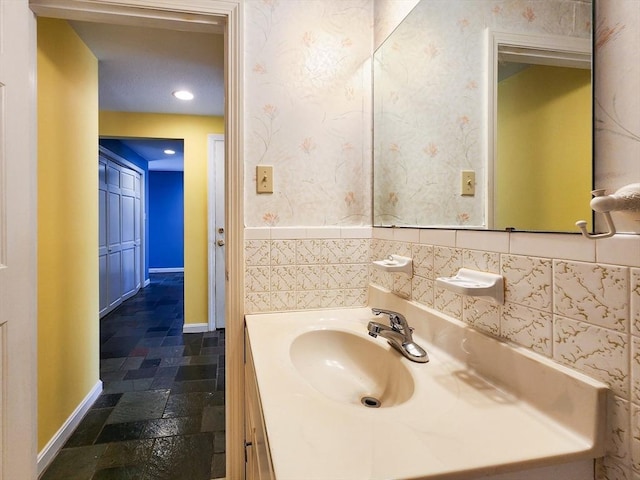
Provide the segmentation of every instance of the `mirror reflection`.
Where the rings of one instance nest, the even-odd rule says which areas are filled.
[[[569,38],[569,44],[586,44],[589,52],[591,31],[591,5],[580,1],[538,2],[532,7],[523,7],[521,2],[422,0],[374,54],[374,225],[555,231],[575,231],[576,219],[590,216],[589,201],[592,182],[591,123],[591,75],[582,58],[575,64],[550,60],[540,61],[537,54],[520,56],[515,48],[506,49],[500,60],[492,57],[490,33],[496,31],[540,37]]]

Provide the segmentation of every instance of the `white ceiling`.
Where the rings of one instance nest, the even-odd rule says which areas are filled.
[[[224,36],[219,34],[186,32],[163,29],[71,21],[71,25],[99,61],[99,106],[100,110],[134,112],[224,116]],[[123,139],[124,143],[150,162],[150,170],[182,170],[182,141],[179,149],[173,143],[173,149],[177,152],[171,163],[163,152],[166,142],[143,139]],[[187,89],[195,95],[194,100],[185,102],[172,97],[172,91]]]

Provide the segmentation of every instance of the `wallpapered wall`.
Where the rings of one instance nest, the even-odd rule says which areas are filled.
[[[625,185],[640,182],[640,88],[640,0],[600,0],[596,2],[595,87],[596,91],[594,104],[595,124],[595,186],[612,192]],[[623,214],[613,213],[618,231],[640,231],[640,225]],[[599,215],[597,221],[603,231],[608,230]]]
[[[245,226],[298,226],[321,225],[354,226],[370,224],[370,85],[370,69],[372,8],[369,0],[303,1],[252,0],[245,7],[247,37],[245,48]],[[274,194],[255,194],[255,165],[274,165]]]
[[[303,58],[313,58],[305,39],[321,40],[333,49],[322,58],[336,59],[344,47],[338,39],[351,38],[350,45],[371,45],[371,14],[365,2],[253,0],[247,4],[248,35],[247,56],[247,170],[247,225],[255,228],[246,229],[246,312],[357,305],[366,304],[365,288],[369,280],[466,321],[479,330],[502,337],[608,383],[612,390],[608,409],[607,456],[598,462],[597,480],[640,480],[640,236],[622,235],[594,242],[574,235],[403,229],[331,228],[286,228],[292,226],[338,224],[346,208],[334,175],[310,175],[321,169],[319,162],[303,163],[308,152],[343,152],[339,142],[347,135],[360,146],[359,158],[348,165],[354,167],[362,160],[363,170],[342,180],[364,195],[367,190],[358,175],[366,175],[368,160],[365,147],[371,126],[367,119],[367,76],[358,70],[354,56],[352,67],[326,75],[303,67]],[[596,185],[612,188],[640,181],[640,50],[640,0],[599,0],[597,4],[595,85],[596,119]],[[440,274],[449,275],[462,265],[483,270],[501,272],[507,279],[507,304],[499,307],[433,289],[433,279]],[[363,272],[371,260],[392,252],[412,255],[417,265],[411,281],[370,271],[368,278]],[[291,170],[280,194],[262,197],[254,195],[253,166],[267,158],[276,165],[276,183],[280,171]],[[325,200],[315,204],[317,192],[305,191],[296,183],[298,179],[318,178]],[[346,122],[328,114],[358,103],[360,121]],[[361,81],[358,100],[344,96],[344,89],[354,85],[354,74]],[[493,3],[526,9],[541,4],[534,0]],[[324,165],[334,174],[339,163],[335,158]]]
[[[594,97],[595,119],[595,187],[614,190],[626,184],[640,182],[640,54],[640,0],[596,0],[595,50],[595,92]],[[609,447],[607,456],[600,465],[599,478],[609,480],[630,480],[640,478],[640,331],[638,327],[640,320],[640,269],[631,269],[630,287],[632,294],[629,317],[632,329],[625,329],[620,346],[627,351],[622,355],[623,366],[629,361],[631,371],[617,370],[614,361],[599,362],[603,371],[622,374],[622,385],[631,390],[631,395],[616,393],[611,402]],[[629,265],[640,266],[640,243],[635,235],[636,244],[625,252]],[[614,215],[619,227],[624,227],[622,222],[623,216]]]
[[[589,38],[591,30],[591,3],[580,0],[548,0],[541,2],[514,0],[484,0],[466,1],[430,0],[419,3],[376,54],[374,65],[375,110],[374,115],[374,225],[397,225],[486,226],[485,205],[486,200],[487,116],[486,98],[489,87],[486,83],[487,55],[486,28],[500,31]],[[460,196],[460,170],[476,171],[476,192],[474,196]]]

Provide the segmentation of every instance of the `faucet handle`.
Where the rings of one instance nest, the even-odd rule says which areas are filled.
[[[372,308],[372,313],[376,315],[384,314],[389,317],[390,325],[393,329],[399,332],[406,330],[413,331],[412,327],[409,327],[407,322],[404,316],[398,312],[382,309],[376,308]]]

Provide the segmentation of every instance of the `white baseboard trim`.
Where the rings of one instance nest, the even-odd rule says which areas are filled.
[[[144,286],[143,288],[148,286],[148,284],[149,286],[151,282],[149,278],[144,281]]]
[[[174,267],[172,268],[149,268],[149,273],[184,273],[184,267]]]
[[[207,332],[209,331],[208,324],[206,323],[197,323],[193,324],[183,324],[183,333],[200,333]]]
[[[37,457],[37,464],[38,476],[40,476],[49,465],[71,435],[89,409],[100,395],[103,389],[103,382],[99,380],[76,408],[56,433],[39,453]]]

